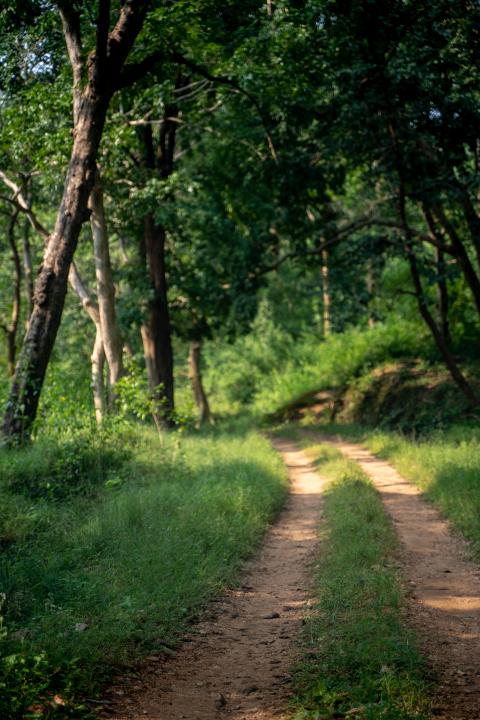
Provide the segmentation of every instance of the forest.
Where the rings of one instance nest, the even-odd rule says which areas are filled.
[[[25,718],[259,720],[428,720],[473,720],[480,715],[480,377],[480,4],[475,0],[0,0],[0,719]]]

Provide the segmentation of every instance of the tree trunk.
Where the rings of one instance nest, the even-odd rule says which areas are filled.
[[[34,290],[33,279],[33,269],[31,253],[30,238],[30,221],[25,218],[23,229],[23,262],[25,281],[25,286],[27,306],[27,324],[33,309],[33,294]]]
[[[3,432],[8,442],[24,442],[28,437],[35,417],[47,367],[60,323],[65,299],[69,270],[83,222],[88,219],[88,200],[94,183],[96,159],[111,96],[121,82],[121,71],[141,27],[150,5],[141,0],[129,0],[122,4],[116,24],[109,33],[109,4],[100,2],[97,22],[95,50],[89,55],[85,74],[89,76],[85,89],[81,94],[77,80],[82,69],[81,24],[77,8],[69,2],[59,3],[67,47],[74,74],[74,140],[61,203],[53,232],[48,241],[42,264],[35,286],[33,309],[12,385],[3,424]]]
[[[105,217],[102,186],[99,173],[97,168],[96,180],[90,197],[91,223],[95,264],[100,325],[103,342],[103,347],[109,369],[109,384],[112,395],[110,406],[112,410],[114,406],[115,386],[123,372],[122,347],[122,341],[116,313],[115,298],[115,290],[110,259],[107,227]]]
[[[7,231],[9,244],[11,248],[14,271],[13,294],[10,321],[6,321],[0,325],[5,334],[7,345],[7,364],[10,375],[14,375],[16,352],[16,342],[19,323],[21,303],[21,262],[15,238],[15,227],[18,215],[18,211],[14,211],[11,216]]]
[[[146,257],[152,286],[153,295],[148,304],[148,317],[141,330],[149,383],[150,388],[157,398],[159,403],[159,414],[166,422],[170,421],[174,405],[173,356],[171,338],[171,328],[167,294],[167,287],[165,267],[165,241],[166,237],[164,228],[156,224],[152,214],[148,214],[144,221],[144,236]]]
[[[375,324],[375,319],[370,307],[370,302],[374,296],[375,290],[375,279],[373,263],[371,257],[367,262],[367,269],[366,280],[367,292],[369,293],[370,299],[368,313],[368,327],[373,328]]]
[[[478,314],[480,315],[480,279],[464,245],[453,225],[448,219],[443,211],[440,207],[436,206],[433,211],[443,229],[447,234],[451,241],[452,247],[452,254],[461,270],[471,291]]]
[[[464,395],[471,406],[478,406],[480,401],[458,366],[445,340],[444,336],[438,327],[433,317],[428,308],[416,262],[412,249],[407,245],[406,250],[412,279],[419,309],[421,315],[431,332],[437,346],[443,358],[452,378]]]
[[[437,286],[438,309],[440,320],[440,329],[447,346],[451,346],[451,341],[448,312],[449,314],[449,299],[448,288],[445,275],[446,267],[445,259],[443,251],[437,248],[436,253],[437,277],[438,275]]]
[[[400,221],[404,234],[404,246],[409,266],[415,294],[420,314],[430,330],[436,344],[443,358],[452,378],[472,407],[478,406],[480,401],[458,366],[442,333],[429,309],[423,290],[421,279],[412,245],[412,232],[408,221],[407,210],[407,200],[403,178],[402,165],[398,145],[395,140],[394,145],[397,157],[397,166],[399,179],[398,194],[398,212]]]
[[[171,337],[171,327],[167,294],[165,251],[166,232],[164,227],[156,223],[152,211],[144,217],[143,235],[140,245],[140,254],[145,260],[150,278],[153,296],[148,305],[147,318],[141,329],[141,333],[150,388],[156,394],[159,404],[159,415],[169,424],[174,407],[173,355]],[[144,168],[164,180],[171,175],[173,168],[178,109],[175,105],[166,105],[162,124],[159,133],[158,142],[154,142],[151,124],[138,128],[138,135],[141,145]],[[176,83],[177,88],[182,86],[182,76],[178,75]]]
[[[212,424],[213,420],[210,410],[208,399],[205,392],[202,379],[201,366],[201,343],[197,341],[190,342],[189,359],[189,374],[191,382],[194,399],[200,414],[200,423],[206,422]]]
[[[329,266],[328,250],[322,250],[321,255],[321,266],[322,288],[322,319],[323,335],[326,339],[331,333],[331,298],[330,289]]]
[[[106,406],[105,400],[106,398],[104,376],[105,355],[101,327],[97,325],[95,341],[91,357],[91,369],[92,385],[95,413],[97,424],[101,424],[105,416]]]
[[[82,224],[87,218],[88,199],[94,182],[95,163],[108,105],[108,97],[98,97],[91,89],[83,98],[75,133],[75,137],[61,205],[54,230],[48,241],[41,269],[36,282],[34,297],[34,305],[11,390],[3,425],[5,437],[23,442],[28,435],[36,414],[40,395],[47,367],[59,327],[66,294],[68,274]]]

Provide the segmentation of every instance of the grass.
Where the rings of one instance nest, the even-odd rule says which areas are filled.
[[[458,425],[441,432],[436,432],[415,441],[406,437],[393,433],[370,432],[365,435],[364,442],[369,449],[380,457],[390,460],[402,475],[416,484],[424,491],[426,498],[438,507],[441,512],[471,543],[472,554],[480,561],[480,427]]]
[[[467,424],[455,424],[443,430],[436,430],[414,438],[394,432],[380,431],[353,424],[340,424],[310,425],[311,429],[317,427],[322,433],[336,435],[361,443],[379,457],[390,461],[404,477],[417,485],[424,493],[425,498],[437,507],[441,513],[469,541],[472,554],[476,560],[480,560],[480,429],[478,421]],[[303,437],[301,429],[286,425],[284,431],[288,434],[297,433],[297,437]]]
[[[395,557],[397,546],[394,533],[371,482],[356,464],[343,459],[335,449],[321,445],[308,449],[321,472],[332,480],[326,490],[323,522],[321,526],[321,544],[315,571],[317,603],[307,621],[304,634],[305,657],[295,672],[296,696],[294,702],[296,720],[350,717],[362,720],[408,720],[428,717],[428,682],[412,634],[404,625],[405,596]]]
[[[242,559],[249,555],[283,502],[286,486],[284,466],[266,441],[254,432],[193,434],[179,441],[174,436],[162,447],[153,431],[135,430],[133,457],[108,477],[107,483],[96,487],[95,496],[41,497],[30,505],[35,516],[14,539],[0,559],[0,590],[6,597],[4,612],[7,634],[0,643],[5,671],[9,662],[15,667],[5,688],[0,680],[0,715],[3,719],[24,717],[25,707],[35,701],[60,692],[68,705],[61,707],[62,717],[84,712],[78,701],[79,694],[92,695],[120,664],[129,664],[150,651],[174,646],[206,601],[234,580]],[[13,495],[2,483],[7,512],[27,513],[29,500],[24,494]],[[19,507],[13,507],[11,497],[19,498]]]

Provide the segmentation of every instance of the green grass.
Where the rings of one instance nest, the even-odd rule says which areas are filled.
[[[437,507],[445,518],[470,541],[472,554],[476,560],[480,559],[480,427],[476,421],[469,424],[456,424],[445,430],[437,430],[414,438],[398,433],[374,430],[354,424],[341,424],[309,425],[310,429],[317,429],[324,434],[336,435],[361,443],[375,454],[391,462],[405,478],[416,484],[424,493],[425,498]],[[300,428],[287,424],[282,431],[286,434],[296,434],[304,439],[305,435]]]
[[[131,663],[150,650],[174,646],[206,601],[234,580],[242,559],[250,554],[284,500],[287,473],[267,441],[254,432],[193,434],[179,441],[175,435],[162,446],[152,430],[135,430],[133,458],[109,477],[108,483],[98,486],[94,496],[42,497],[30,504],[34,517],[7,548],[0,561],[0,591],[7,595],[4,609],[7,637],[0,641],[4,659],[16,654],[15,670],[3,691],[0,677],[0,716],[6,719],[23,717],[23,708],[34,699],[35,690],[48,697],[59,691],[71,702],[61,716],[74,715],[79,693],[94,693],[101,682],[123,663]],[[4,505],[11,514],[28,512],[29,502],[24,493],[15,495],[4,487],[2,497],[11,499]],[[20,501],[16,509],[12,497]],[[35,670],[33,657],[39,658]],[[21,679],[25,669],[27,682]]]
[[[423,437],[416,441],[393,433],[367,433],[364,438],[364,444],[375,454],[392,462],[402,475],[416,484],[424,491],[426,498],[435,504],[441,512],[471,543],[472,551],[476,559],[480,559],[480,428],[473,426],[453,426],[448,430]]]
[[[323,522],[321,526],[321,542],[315,573],[317,603],[307,621],[304,634],[305,657],[295,672],[296,696],[294,702],[295,720],[349,717],[365,720],[407,720],[428,717],[428,683],[411,633],[405,626],[405,596],[395,557],[397,549],[396,539],[377,494],[369,480],[357,465],[342,458],[337,451],[327,446],[317,446],[309,449],[322,473],[332,479],[326,490]]]
[[[344,386],[354,378],[381,363],[389,360],[416,356],[420,351],[428,357],[432,355],[431,344],[419,324],[391,318],[385,323],[379,323],[372,328],[351,328],[343,333],[333,334],[323,341],[310,336],[295,345],[284,363],[271,363],[268,372],[256,389],[253,400],[256,411],[261,414],[270,414],[289,404],[308,392]]]

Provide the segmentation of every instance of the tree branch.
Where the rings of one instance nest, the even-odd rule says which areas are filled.
[[[196,73],[215,83],[222,84],[231,87],[234,91],[243,95],[249,100],[256,110],[259,116],[266,135],[268,146],[274,162],[278,162],[278,157],[274,145],[272,137],[268,128],[264,113],[257,99],[248,91],[243,88],[235,81],[227,76],[215,75],[202,66],[187,58],[183,54],[172,50],[170,54],[173,60],[179,64],[184,65]]]
[[[50,233],[41,223],[36,216],[23,194],[21,187],[8,177],[4,172],[0,170],[0,179],[6,186],[12,190],[13,194],[13,198],[4,198],[20,211],[26,214],[32,226],[38,234],[42,237],[44,241],[48,240]]]
[[[83,70],[82,47],[79,12],[73,7],[71,2],[62,0],[61,2],[57,2],[61,18],[67,51],[72,69],[73,77],[72,93],[73,95],[73,121],[75,126],[77,120],[82,90],[82,78]]]
[[[49,231],[42,225],[25,199],[20,187],[13,181],[0,169],[0,178],[14,193],[14,198],[4,198],[16,207],[18,211],[25,213],[32,226],[35,230],[42,238],[46,242],[50,235]],[[92,294],[81,278],[74,261],[72,261],[69,272],[69,281],[71,286],[79,298],[84,308],[95,324],[99,323],[99,313],[97,303],[92,299]]]
[[[117,68],[122,68],[126,60],[136,38],[142,28],[144,19],[150,7],[148,0],[124,0],[121,8],[120,15],[113,29],[109,34],[107,42],[107,56],[111,70],[118,84]]]

